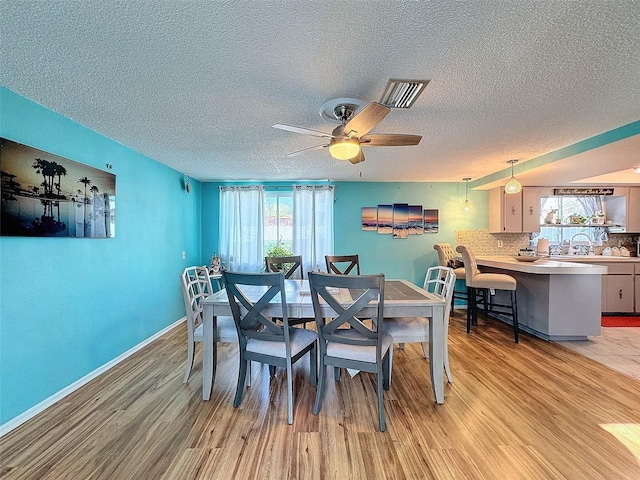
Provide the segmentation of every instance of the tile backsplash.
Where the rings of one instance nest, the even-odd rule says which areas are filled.
[[[487,256],[516,255],[520,249],[528,247],[530,243],[531,234],[527,233],[489,233],[488,230],[455,230],[455,237],[456,245],[463,244],[471,248],[476,256]],[[612,233],[608,235],[608,241],[603,242],[601,246],[594,246],[595,254],[600,254],[605,247],[613,247],[626,246],[633,255],[636,250],[637,234]],[[502,247],[499,247],[499,242],[502,242]]]
[[[515,255],[522,248],[529,246],[529,233],[490,233],[486,230],[455,230],[456,245],[464,245],[469,247],[474,253],[477,256]],[[502,242],[502,247],[498,246],[498,242]]]

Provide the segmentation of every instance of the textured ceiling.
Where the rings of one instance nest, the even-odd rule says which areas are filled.
[[[39,1],[1,0],[0,79],[4,86],[154,159],[199,180],[279,180],[460,181],[464,177],[478,179],[505,169],[509,158],[527,160],[633,122],[640,120],[640,2],[634,0],[598,1],[459,1],[417,2],[375,1],[258,2],[61,0]],[[349,96],[369,102],[379,100],[388,78],[431,79],[425,91],[411,110],[394,109],[371,133],[407,133],[424,135],[421,144],[413,147],[365,147],[366,163],[355,165],[331,159],[326,149],[288,158],[285,154],[321,143],[318,139],[270,128],[276,122],[330,132],[332,128],[318,113],[325,100]],[[635,150],[620,170],[640,164],[638,142],[626,142]]]

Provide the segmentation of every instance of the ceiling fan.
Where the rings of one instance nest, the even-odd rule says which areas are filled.
[[[417,145],[421,140],[422,136],[405,134],[367,134],[390,112],[390,108],[377,102],[372,102],[365,106],[361,100],[341,98],[327,102],[321,107],[320,115],[327,120],[341,123],[330,134],[310,129],[282,124],[274,124],[272,127],[291,132],[327,139],[330,143],[309,147],[286,155],[294,156],[310,151],[328,148],[331,155],[336,159],[347,160],[353,164],[365,161],[361,146],[406,146]]]

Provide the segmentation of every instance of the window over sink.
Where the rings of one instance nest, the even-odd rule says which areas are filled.
[[[578,234],[586,234],[594,244],[600,245],[609,238],[605,225],[605,203],[601,196],[582,196],[560,195],[558,196],[547,196],[541,197],[541,225],[539,237],[548,239],[550,246],[567,244]]]

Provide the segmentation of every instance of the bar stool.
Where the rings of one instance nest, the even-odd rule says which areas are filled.
[[[517,313],[516,292],[517,282],[515,278],[507,274],[487,273],[479,273],[475,257],[471,251],[464,245],[460,245],[455,250],[462,254],[466,273],[467,296],[470,304],[467,309],[467,333],[470,332],[471,324],[477,324],[477,313],[478,307],[477,294],[480,289],[483,294],[483,301],[485,314],[494,316],[498,315],[511,317],[513,327],[515,343],[518,343],[518,320]],[[502,305],[493,303],[491,299],[491,293],[497,290],[510,291],[510,305]]]
[[[455,252],[449,243],[442,243],[438,244],[434,244],[433,248],[437,251],[439,259],[439,264],[440,266],[452,268],[457,280],[466,280],[466,274],[464,266],[460,266],[456,268],[452,261],[457,257]],[[466,290],[455,290],[454,288],[452,300],[452,309],[456,298],[457,299],[462,300],[468,304],[467,294]]]

